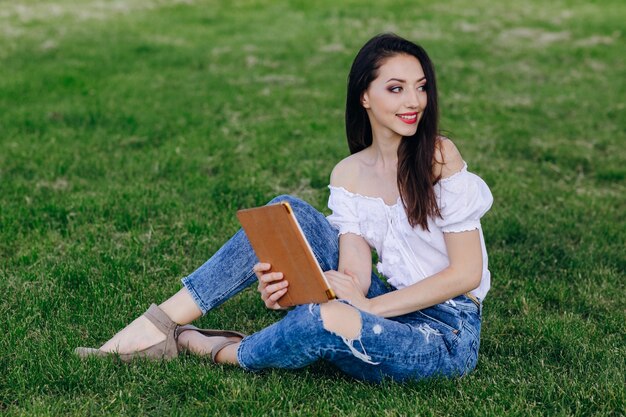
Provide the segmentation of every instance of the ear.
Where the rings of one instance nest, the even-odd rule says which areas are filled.
[[[369,98],[367,91],[364,91],[361,97],[361,102],[362,106],[366,109],[370,109]]]

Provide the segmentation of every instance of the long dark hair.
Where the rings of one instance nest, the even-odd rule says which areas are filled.
[[[440,178],[433,178],[433,167],[436,143],[439,132],[438,123],[439,115],[435,74],[433,64],[423,48],[394,34],[380,34],[369,40],[361,49],[354,60],[349,74],[345,115],[347,139],[351,154],[361,151],[372,144],[372,130],[367,113],[361,102],[362,96],[370,84],[378,75],[378,70],[385,60],[391,57],[402,54],[413,56],[420,62],[426,78],[427,105],[419,123],[416,133],[410,137],[404,137],[398,148],[397,182],[401,198],[406,209],[408,220],[412,228],[419,224],[423,229],[428,230],[428,217],[441,216],[436,200],[433,186]]]

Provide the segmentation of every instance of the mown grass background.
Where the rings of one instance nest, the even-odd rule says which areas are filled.
[[[626,6],[622,1],[415,1],[381,0],[374,2],[341,1],[75,0],[0,1],[0,323],[0,413],[8,415],[372,415],[624,415],[625,335],[625,105],[624,25]],[[166,363],[78,360],[71,352],[78,345],[98,346],[155,301],[160,302],[180,288],[179,279],[194,270],[238,228],[234,210],[264,203],[277,194],[294,193],[326,212],[328,175],[336,162],[348,154],[343,127],[345,83],[351,60],[365,40],[382,31],[394,31],[425,46],[438,68],[443,127],[460,149],[471,168],[490,184],[496,203],[483,221],[494,284],[485,304],[480,361],[475,373],[460,379],[376,386],[350,380],[322,363],[299,372],[275,371],[255,375],[190,356]],[[254,291],[248,291],[202,319],[200,325],[254,331],[280,318],[282,313],[266,311]]]

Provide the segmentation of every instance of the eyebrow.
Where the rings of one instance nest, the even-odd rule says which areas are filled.
[[[406,80],[394,78],[392,78],[388,80],[385,82],[395,81],[403,83],[407,82],[406,81]],[[416,81],[418,81],[419,82],[426,79],[426,77],[425,76]]]

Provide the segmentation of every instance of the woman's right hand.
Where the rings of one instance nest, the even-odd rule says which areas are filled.
[[[287,292],[288,282],[283,279],[283,274],[280,272],[272,272],[264,273],[272,268],[269,263],[258,263],[254,265],[253,269],[258,279],[258,290],[267,308],[275,310],[283,309],[276,301]]]

